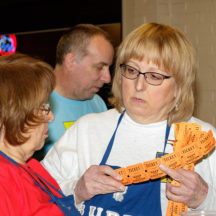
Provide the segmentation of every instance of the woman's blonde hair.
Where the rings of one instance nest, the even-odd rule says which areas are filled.
[[[126,63],[131,59],[143,60],[150,61],[157,65],[158,67],[174,77],[178,90],[178,95],[170,106],[169,114],[169,124],[188,120],[192,115],[194,108],[194,94],[193,89],[195,78],[195,65],[194,50],[191,44],[181,32],[176,29],[166,25],[154,23],[147,23],[137,28],[126,37],[118,48],[115,66],[115,71],[112,88],[112,92],[114,96],[110,101],[120,113],[124,104],[122,98],[120,64]]]
[[[49,96],[53,89],[55,85],[55,77],[53,72],[53,68],[48,64],[40,60],[21,53],[17,53],[6,56],[0,56],[0,124],[2,131],[4,128],[5,138],[11,145],[20,145],[27,141],[30,138],[26,135],[29,129],[38,125],[42,122],[44,122],[44,118],[38,114],[37,110],[39,110],[42,105],[48,101]]]

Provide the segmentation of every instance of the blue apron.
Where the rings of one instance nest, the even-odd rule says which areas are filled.
[[[162,216],[161,210],[160,193],[160,179],[156,179],[158,180],[154,180],[126,186],[126,190],[123,192],[113,193],[102,195],[98,195],[92,198],[91,200],[84,202],[85,207],[83,216]],[[108,158],[112,148],[115,137],[116,132],[125,112],[123,112],[119,118],[117,126],[111,139],[104,155],[100,164],[101,165],[107,165],[106,162]],[[169,133],[169,127],[167,123],[166,135],[165,140],[165,146]],[[121,168],[116,166],[109,166],[114,169]]]
[[[39,180],[36,179],[29,171],[13,160],[7,156],[7,155],[0,151],[0,155],[1,155],[7,159],[12,163],[18,167],[19,167],[26,171],[32,178],[35,184],[37,185],[50,196],[51,200],[48,202],[54,203],[57,205],[66,216],[80,216],[80,214],[77,210],[74,205],[74,199],[73,195],[65,196],[60,190],[56,188],[48,182],[42,177],[36,173],[34,171],[34,173],[38,178]],[[51,190],[47,187],[46,183],[47,184],[50,186],[61,195],[61,198],[59,198],[51,192]]]

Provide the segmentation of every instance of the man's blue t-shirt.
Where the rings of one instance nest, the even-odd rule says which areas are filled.
[[[54,121],[49,123],[49,136],[46,141],[45,145],[43,149],[36,153],[34,157],[39,160],[43,159],[43,158],[46,154],[48,151],[53,145],[70,126],[79,118],[84,115],[90,113],[97,113],[102,112],[107,110],[107,106],[103,100],[99,95],[95,94],[92,99],[86,100],[72,100],[64,97],[57,93],[58,92],[53,91],[50,96],[49,101],[51,105],[51,109],[55,117]]]

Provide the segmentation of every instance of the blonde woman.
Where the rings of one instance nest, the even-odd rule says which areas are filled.
[[[54,146],[43,161],[43,164],[58,182],[65,193],[75,195],[77,207],[83,215],[96,215],[153,216],[166,215],[168,199],[186,204],[191,208],[211,209],[216,207],[216,173],[215,169],[216,163],[215,151],[208,157],[200,161],[195,168],[195,172],[180,169],[176,171],[165,168],[162,169],[177,180],[181,179],[181,187],[172,186],[168,183],[161,182],[160,179],[130,185],[126,187],[119,183],[120,176],[113,170],[118,167],[123,167],[155,159],[158,152],[163,154],[173,152],[173,146],[166,143],[167,139],[174,140],[174,123],[186,121],[200,124],[205,131],[212,130],[215,137],[216,131],[211,125],[193,117],[194,101],[193,86],[195,78],[195,64],[193,48],[184,35],[176,29],[169,26],[155,23],[147,23],[132,31],[124,40],[118,49],[112,90],[114,97],[112,101],[115,108],[103,113],[86,115],[77,121],[62,137]]]

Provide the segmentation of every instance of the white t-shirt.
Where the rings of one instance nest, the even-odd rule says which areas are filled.
[[[50,150],[42,162],[43,165],[57,181],[65,194],[72,194],[77,181],[87,169],[92,165],[98,165],[101,161],[115,129],[120,115],[120,113],[114,109],[112,109],[105,112],[96,114],[89,114],[82,117],[71,127],[70,127],[55,145]],[[135,122],[125,113],[117,131],[116,135],[110,155],[107,161],[107,164],[123,167],[130,165],[155,159],[157,152],[163,152],[167,121],[165,121],[149,124],[140,124]],[[209,192],[207,198],[200,207],[203,209],[216,209],[216,156],[215,150],[213,153],[204,159],[198,164],[196,164],[195,169],[209,185]],[[166,184],[161,182],[161,199],[162,215],[166,215],[167,205],[168,201],[166,197],[165,190]],[[203,131],[207,131],[211,129],[216,138],[216,131],[213,126],[196,118],[192,117],[189,122],[193,122],[201,125]],[[172,125],[170,131],[169,139],[174,141],[174,125]],[[168,142],[165,153],[169,153],[173,152],[173,147]]]

